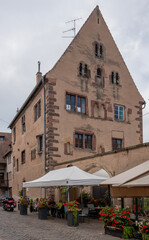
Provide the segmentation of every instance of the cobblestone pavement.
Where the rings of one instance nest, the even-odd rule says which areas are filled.
[[[119,238],[114,237],[104,234],[103,224],[96,219],[91,219],[91,220],[80,223],[78,227],[71,227],[67,226],[67,223],[65,219],[51,218],[47,220],[39,220],[37,213],[30,213],[26,216],[21,216],[17,210],[13,212],[8,212],[4,211],[2,207],[0,207],[0,240],[119,240]]]

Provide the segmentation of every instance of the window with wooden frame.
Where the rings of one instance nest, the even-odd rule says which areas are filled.
[[[124,106],[119,105],[115,105],[114,108],[114,116],[115,120],[124,121]]]
[[[26,131],[25,116],[25,114],[22,118],[22,133],[23,135]]]
[[[112,150],[115,150],[123,148],[122,147],[122,139],[112,138]]]
[[[85,149],[92,149],[92,135],[85,135]]]
[[[75,133],[75,147],[78,148],[82,148],[83,150],[83,134]]]
[[[21,156],[21,163],[24,164],[25,162],[25,151],[26,150],[22,151]]]
[[[74,112],[83,113],[81,114],[86,114],[86,97],[80,96],[76,96],[78,95],[66,93],[66,110]]]
[[[82,132],[78,133],[80,132],[75,132],[75,145],[74,145],[76,149],[84,149],[95,150],[96,148],[95,136],[94,134],[84,133]]]
[[[38,121],[37,120],[41,115],[41,100],[40,100],[35,104],[34,109],[34,121]]]
[[[43,152],[43,135],[41,135],[37,136],[38,152],[39,154]]]

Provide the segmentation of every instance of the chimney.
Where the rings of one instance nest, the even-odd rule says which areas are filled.
[[[42,77],[42,73],[40,71],[40,64],[41,64],[39,60],[38,63],[38,72],[36,74],[36,84],[38,84]]]

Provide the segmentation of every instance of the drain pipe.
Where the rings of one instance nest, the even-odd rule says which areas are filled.
[[[46,175],[46,120],[45,111],[46,113],[45,104],[45,76],[46,75],[42,76],[42,82],[44,93],[44,172]],[[45,193],[44,194],[46,199],[46,188],[45,190]]]

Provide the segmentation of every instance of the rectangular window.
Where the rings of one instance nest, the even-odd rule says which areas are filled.
[[[41,135],[39,136],[37,136],[38,152],[38,153],[42,153],[43,149],[43,136]]]
[[[118,120],[123,121],[124,119],[124,106],[116,105],[115,104],[114,112],[114,116],[115,120]]]
[[[86,99],[82,97],[77,97],[77,112],[81,112],[81,113],[85,114],[85,101]]]
[[[40,100],[35,104],[34,109],[34,121],[36,121],[41,115],[41,100]]]
[[[86,99],[85,97],[81,97],[76,95],[72,95],[67,93],[66,96],[66,110],[67,110],[80,113],[85,114],[86,112]]]
[[[88,149],[92,149],[92,135],[85,135],[85,148]]]
[[[77,133],[75,133],[75,148],[85,149],[89,149],[93,150],[93,134]]]
[[[15,157],[13,157],[13,167],[15,167]]]
[[[25,151],[26,150],[22,151],[21,156],[21,161],[23,165],[25,162]]]
[[[77,134],[76,132],[75,137],[75,147],[78,148],[83,148],[83,134]]]
[[[3,141],[4,139],[4,137],[2,136],[0,136],[0,141]]]
[[[66,110],[75,111],[75,96],[74,95],[66,94]]]
[[[16,127],[14,127],[13,130],[13,134],[14,144],[16,140]]]
[[[22,118],[22,133],[23,135],[26,131],[25,118],[25,114]]]
[[[112,138],[112,150],[115,150],[123,148],[122,147],[122,139],[120,139]]]

